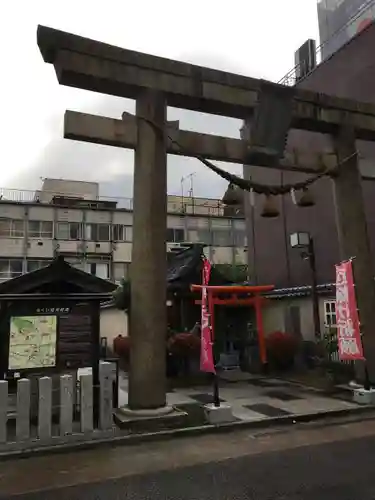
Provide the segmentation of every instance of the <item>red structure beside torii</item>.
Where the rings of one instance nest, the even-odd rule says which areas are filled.
[[[223,286],[206,286],[208,297],[208,304],[211,320],[211,327],[212,337],[214,337],[214,305],[233,306],[245,306],[247,305],[255,307],[256,323],[258,336],[260,357],[262,364],[266,364],[267,360],[264,329],[263,325],[262,306],[267,299],[259,294],[273,290],[276,286],[272,285],[251,286],[251,285],[227,285]],[[201,292],[204,285],[191,285],[192,292]],[[201,305],[202,300],[196,300],[195,303]],[[247,294],[247,297],[238,297]],[[224,299],[223,295],[227,296]]]

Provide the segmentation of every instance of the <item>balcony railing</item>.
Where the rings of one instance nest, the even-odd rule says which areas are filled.
[[[176,214],[185,215],[220,216],[224,216],[224,205],[220,199],[211,199],[184,197],[176,195],[172,195],[168,197],[168,212]],[[69,199],[78,198],[79,195],[75,194],[52,192],[36,190],[24,190],[8,188],[0,188],[0,201],[5,201],[19,203],[34,203],[38,202],[51,204],[51,201],[54,197],[59,196]],[[133,198],[114,196],[106,196],[100,195],[89,201],[113,202],[117,203],[116,208],[129,210],[133,209]]]
[[[0,188],[0,201],[9,201],[27,203],[34,203],[38,201],[39,197],[43,194],[43,198],[52,198],[59,195],[73,198],[77,198],[79,195],[76,194],[58,193],[56,191],[52,192],[36,190],[24,190],[5,188]],[[98,201],[109,201],[117,203],[117,208],[129,209],[130,211],[133,207],[133,200],[130,198],[123,197],[101,196],[94,198]]]

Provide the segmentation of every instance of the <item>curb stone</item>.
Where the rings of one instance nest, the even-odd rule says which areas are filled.
[[[216,425],[205,425],[193,427],[164,430],[163,431],[140,434],[130,434],[123,435],[115,433],[107,437],[97,437],[91,440],[79,441],[73,441],[69,443],[61,444],[39,446],[35,441],[35,447],[30,447],[8,451],[5,449],[0,451],[0,461],[9,460],[19,458],[26,458],[43,455],[66,453],[73,451],[92,449],[97,447],[126,445],[130,446],[150,442],[154,442],[172,439],[184,438],[217,433],[226,433],[244,429],[269,429],[278,426],[285,427],[300,423],[321,422],[325,419],[340,418],[365,415],[373,412],[373,418],[375,418],[375,406],[360,406],[356,407],[329,411],[323,411],[305,414],[296,414],[251,421],[237,421],[225,424]],[[326,425],[334,425],[331,421]]]

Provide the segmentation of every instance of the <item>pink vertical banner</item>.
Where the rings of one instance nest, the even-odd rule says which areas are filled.
[[[336,266],[336,319],[339,356],[341,360],[364,360],[363,348],[361,339],[360,328],[356,299],[354,281],[352,261],[347,261]]]
[[[208,259],[203,259],[202,280],[202,286],[203,284],[202,293],[201,318],[201,343],[200,366],[201,371],[212,373],[215,373],[215,368],[213,356],[213,351],[210,318],[210,312],[208,292],[206,287],[208,286],[211,272],[211,265]]]

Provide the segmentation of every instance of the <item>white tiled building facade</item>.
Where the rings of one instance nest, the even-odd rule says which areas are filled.
[[[2,190],[0,200],[0,282],[37,269],[47,264],[58,254],[63,254],[68,262],[101,278],[117,281],[128,274],[132,247],[132,200],[128,199],[103,198],[99,196],[99,185],[94,183],[49,179],[45,179],[41,191],[31,192],[11,190]],[[245,222],[243,218],[224,217],[222,204],[217,200],[182,198],[178,196],[168,196],[167,247],[186,242],[201,242],[207,244],[207,253],[213,263],[243,265],[247,264],[245,228]]]

